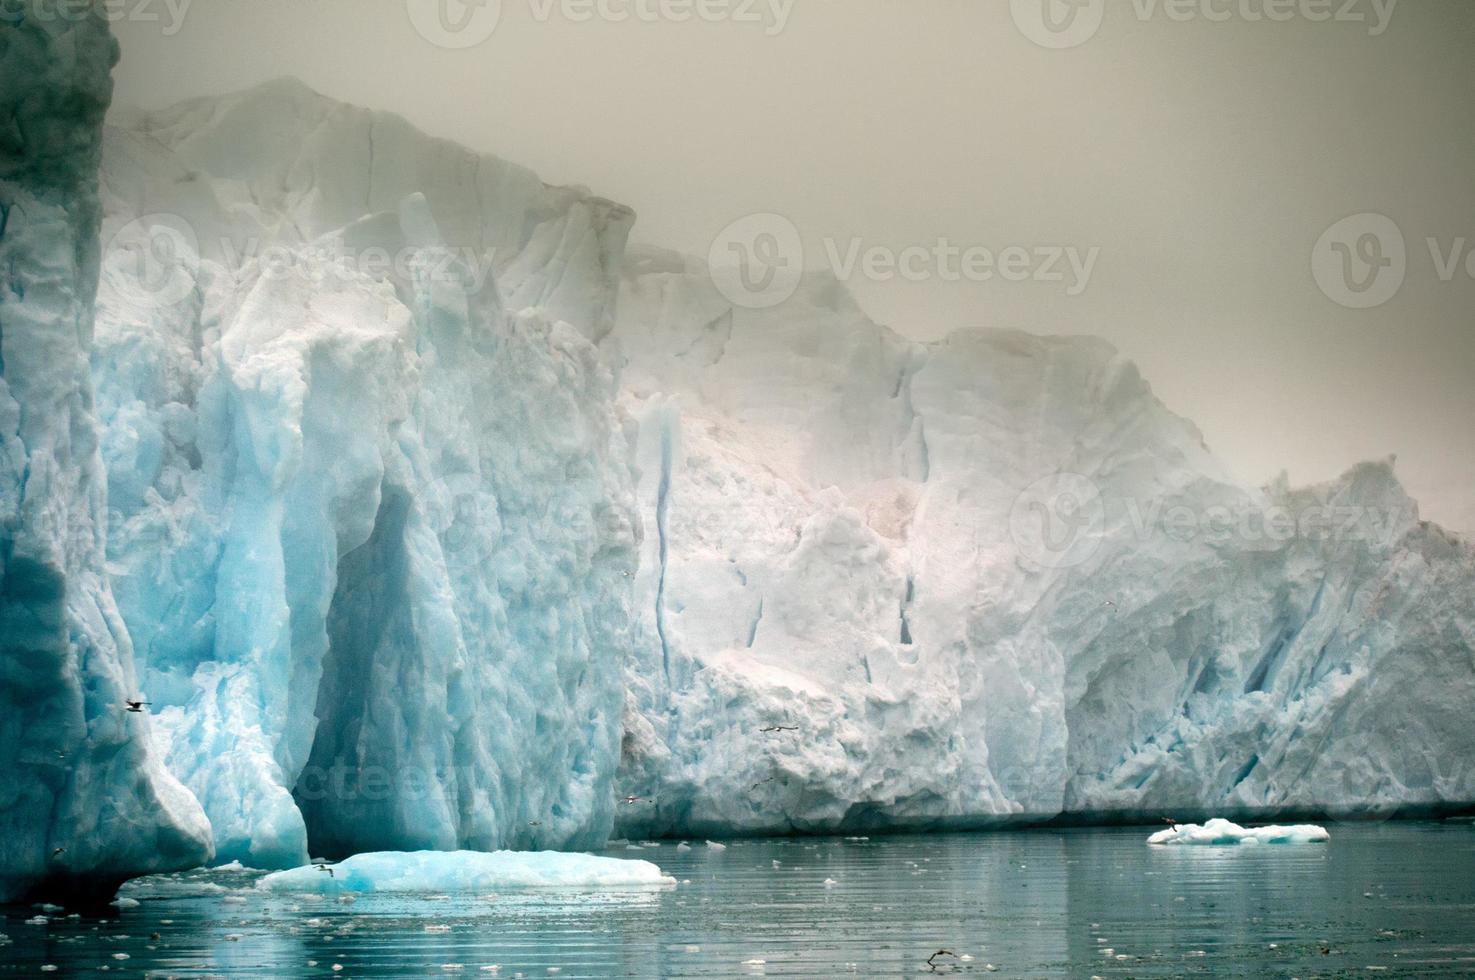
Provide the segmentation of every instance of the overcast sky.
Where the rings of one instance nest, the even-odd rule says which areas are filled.
[[[548,182],[581,184],[638,210],[635,238],[704,256],[722,228],[753,211],[782,214],[800,230],[811,266],[879,245],[887,249],[1024,249],[1019,282],[953,275],[962,258],[912,258],[917,281],[855,273],[850,286],[875,319],[922,340],[973,325],[1104,336],[1137,362],[1167,405],[1200,424],[1210,445],[1244,478],[1263,483],[1285,468],[1296,483],[1332,478],[1358,460],[1399,455],[1399,472],[1430,518],[1475,533],[1475,142],[1475,4],[1462,0],[1110,0],[1049,1],[1056,31],[1041,22],[1041,0],[762,0],[705,0],[708,19],[661,20],[663,0],[602,0],[607,18],[588,0],[502,0],[499,18],[449,0],[444,28],[432,0],[185,0],[115,0],[124,55],[117,72],[119,101],[155,107],[292,73],[333,98],[401,113],[424,130],[534,167]],[[1341,219],[1371,212],[1392,222],[1363,219],[1322,236]]]

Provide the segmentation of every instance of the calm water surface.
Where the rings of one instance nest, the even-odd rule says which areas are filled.
[[[921,837],[733,842],[725,851],[671,844],[608,853],[654,861],[683,884],[657,893],[365,896],[352,903],[255,893],[251,872],[210,872],[150,879],[129,889],[140,903],[101,920],[52,911],[46,924],[26,924],[36,908],[4,909],[0,976],[133,976],[398,977],[472,975],[505,977],[905,977],[953,974],[1062,977],[1269,976],[1475,976],[1475,825],[1402,823],[1333,826],[1330,845],[1224,848],[1149,848],[1144,829],[1074,830]],[[935,972],[925,960],[942,947],[958,955],[934,959]]]

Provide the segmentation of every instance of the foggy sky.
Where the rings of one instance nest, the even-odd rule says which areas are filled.
[[[1264,483],[1286,469],[1296,484],[1331,479],[1359,460],[1399,456],[1398,472],[1429,518],[1475,533],[1475,284],[1464,263],[1475,240],[1475,5],[1459,0],[1395,1],[1383,32],[1372,37],[1391,0],[1351,0],[1367,22],[1268,19],[1265,0],[1208,0],[1189,21],[1139,13],[1154,0],[1110,0],[1098,33],[1079,47],[1052,51],[1026,38],[1004,0],[793,0],[786,23],[593,21],[535,17],[537,0],[505,0],[495,34],[463,51],[434,46],[412,27],[405,0],[193,0],[176,23],[181,0],[122,0],[117,100],[151,108],[292,73],[333,98],[401,113],[422,129],[533,167],[547,182],[580,184],[637,209],[636,239],[704,256],[718,231],[749,212],[782,213],[802,231],[811,265],[825,257],[825,239],[885,246],[1057,246],[1101,250],[1086,289],[1072,297],[1059,282],[851,281],[851,287],[872,317],[920,340],[972,325],[1103,336],[1137,362],[1166,405],[1200,425],[1210,446],[1244,479]],[[1312,252],[1329,225],[1363,211],[1393,218],[1407,241],[1407,277],[1396,297],[1373,310],[1348,309],[1324,296],[1312,274]],[[1429,237],[1444,260],[1464,240],[1454,278],[1442,282]],[[1292,9],[1335,11],[1350,0],[1291,0]]]

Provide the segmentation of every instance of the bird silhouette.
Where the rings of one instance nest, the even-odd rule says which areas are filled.
[[[1173,818],[1169,817],[1163,817],[1159,820],[1169,826],[1176,832],[1179,826],[1177,821]]]
[[[52,852],[52,857],[54,858],[58,857],[65,852],[66,848],[64,847],[56,847]]]
[[[150,702],[138,700],[138,701],[125,699],[126,706],[126,711],[130,713],[142,713],[143,707],[152,705]]]
[[[939,965],[934,961],[939,957],[942,956],[957,958],[957,954],[945,949],[940,949],[927,958],[927,964],[931,970],[936,971]]]
[[[634,805],[640,803],[649,803],[654,801],[632,795],[623,797],[620,801],[623,805]]]
[[[759,729],[763,733],[799,732],[798,726],[775,725]]]
[[[315,865],[316,869],[320,872],[326,872],[331,879],[335,877],[334,869],[326,865]]]

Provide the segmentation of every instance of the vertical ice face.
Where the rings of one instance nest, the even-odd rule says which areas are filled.
[[[1387,464],[1369,464],[1322,488],[1245,487],[1222,469],[1191,425],[1162,407],[1132,366],[1100,341],[972,330],[937,344],[913,344],[868,320],[833,277],[809,276],[792,301],[766,312],[732,308],[698,262],[651,249],[624,256],[630,212],[578,190],[547,188],[526,170],[422,136],[397,119],[337,104],[287,82],[119,121],[106,140],[104,254],[93,362],[109,496],[108,565],[171,765],[205,805],[222,855],[260,865],[298,864],[312,851],[595,844],[614,823],[616,794],[652,799],[619,806],[623,832],[679,834],[976,825],[1076,814],[1263,813],[1302,808],[1372,812],[1475,800],[1475,730],[1462,722],[1475,696],[1475,550],[1419,520]],[[1281,535],[1275,522],[1320,515]]]
[[[113,502],[110,554],[123,615],[138,633],[138,652],[170,746],[169,765],[205,804],[221,857],[269,868],[360,850],[594,846],[610,830],[637,535],[624,432],[614,412],[614,380],[594,343],[610,329],[615,275],[632,214],[579,192],[546,188],[525,170],[423,137],[398,120],[335,104],[289,81],[227,99],[130,119],[110,133],[104,170],[107,241],[94,365]]]
[[[68,889],[87,881],[94,889],[136,874],[192,866],[210,857],[209,828],[196,802],[165,770],[149,744],[149,714],[124,711],[137,691],[132,649],[110,588],[104,553],[107,499],[88,364],[99,263],[97,177],[103,116],[109,102],[116,49],[100,7],[80,18],[37,17],[31,10],[0,20],[0,137],[0,678],[0,901],[37,887]]]
[[[984,824],[1071,814],[1263,813],[1310,808],[1357,815],[1475,800],[1475,730],[1457,719],[1475,700],[1475,549],[1420,521],[1387,464],[1365,464],[1323,488],[1243,487],[1218,464],[1193,426],[1164,409],[1132,366],[1101,341],[970,330],[933,345],[909,344],[863,317],[833,278],[812,274],[791,301],[767,311],[735,309],[718,295],[700,262],[643,248],[631,251],[617,328],[607,342],[625,355],[624,396],[638,424],[639,503],[649,534],[637,583],[641,643],[632,664],[621,779],[626,790],[657,802],[621,809],[622,832],[685,834]]]

